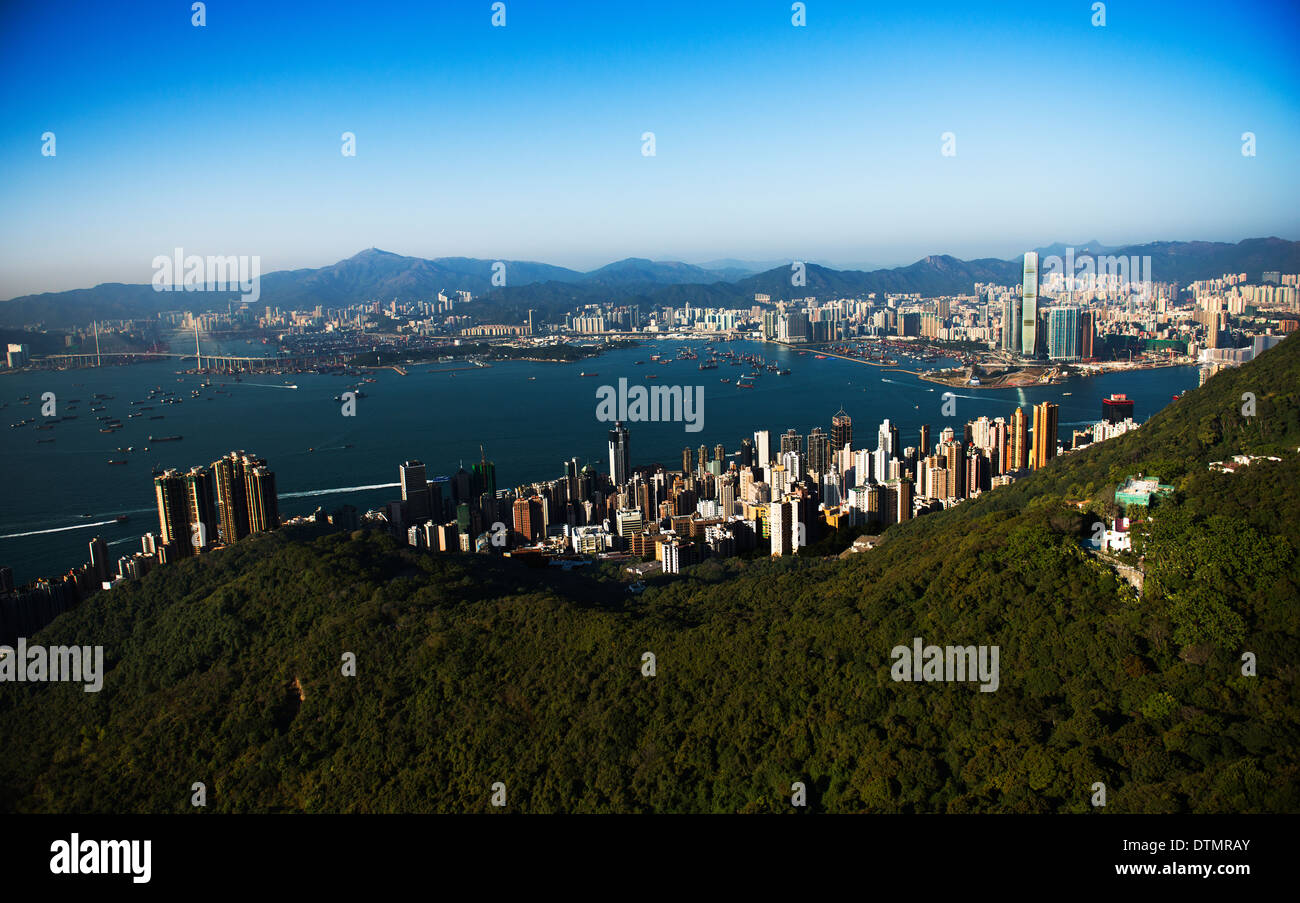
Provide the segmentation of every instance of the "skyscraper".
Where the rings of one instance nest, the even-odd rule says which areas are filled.
[[[952,482],[949,488],[951,497],[960,499],[965,497],[967,493],[966,480],[966,465],[965,448],[962,442],[954,440],[945,444],[944,451],[949,478]]]
[[[1113,424],[1121,422],[1125,419],[1132,418],[1134,411],[1134,401],[1125,394],[1113,394],[1102,400],[1102,406],[1103,420],[1108,423]]]
[[[89,542],[90,559],[91,568],[100,583],[109,579],[110,569],[106,542],[100,537],[96,536]]]
[[[419,525],[430,519],[431,515],[425,465],[418,460],[408,460],[399,466],[399,480],[401,488],[401,496],[404,508],[404,522],[413,525]]]
[[[1095,336],[1095,314],[1090,311],[1081,311],[1079,318],[1079,356],[1086,361],[1095,358],[1094,344]]]
[[[613,429],[609,431],[609,471],[611,480],[615,487],[621,487],[627,480],[631,472],[630,453],[630,441],[629,432],[621,421],[616,421]]]
[[[754,432],[754,437],[755,453],[756,457],[755,464],[760,467],[767,468],[771,462],[770,436],[769,431],[764,430]]]
[[[172,554],[184,556],[192,554],[188,524],[188,503],[185,483],[180,472],[174,469],[170,469],[154,479],[156,497],[159,520],[159,533],[163,544],[172,549]]]
[[[230,544],[248,535],[249,525],[243,459],[242,453],[232,452],[212,464],[212,469],[217,508],[219,539],[225,544]]]
[[[1019,353],[1021,345],[1021,298],[1012,295],[1003,302],[1002,311],[1002,327],[1001,350],[1013,354]]]
[[[265,460],[245,458],[245,486],[249,515],[249,528],[251,533],[263,532],[275,529],[279,526],[278,499],[274,474],[266,465]]]
[[[927,424],[923,424],[919,430],[918,456],[922,458],[929,456],[933,453],[933,448],[931,444],[931,427]]]
[[[825,475],[829,469],[831,444],[829,439],[820,427],[815,427],[807,438],[807,469],[820,475]]]
[[[832,417],[831,434],[831,449],[833,454],[837,454],[852,443],[852,419],[841,409]]]
[[[187,540],[197,550],[206,551],[218,540],[218,522],[214,499],[212,474],[204,467],[195,467],[183,477],[186,488],[187,518],[190,535]]]
[[[487,459],[480,445],[481,460],[472,466],[472,473],[475,496],[480,496],[484,493],[489,493],[495,495],[496,489],[495,463]]]
[[[900,523],[911,520],[913,515],[914,485],[912,481],[904,478],[899,480],[896,486],[897,508],[897,521]]]
[[[774,501],[768,506],[770,528],[771,546],[771,556],[776,557],[792,554],[794,550],[794,543],[793,514],[790,501]]]
[[[516,543],[529,543],[541,537],[542,522],[543,516],[541,499],[535,496],[527,499],[517,499],[513,505],[513,524]]]
[[[897,457],[900,451],[898,428],[886,418],[882,423],[878,432],[878,448],[884,449],[887,458]]]
[[[1055,361],[1075,361],[1080,358],[1079,343],[1079,309],[1074,307],[1059,306],[1048,309],[1048,358]]]
[[[1022,408],[1017,407],[1013,415],[1009,433],[1010,452],[1008,470],[1022,470],[1028,466],[1029,447],[1027,418]]]
[[[780,436],[780,451],[782,455],[788,452],[802,452],[802,437],[792,428]]]
[[[1059,407],[1051,402],[1043,402],[1034,406],[1033,439],[1033,449],[1030,466],[1036,469],[1046,466],[1055,456],[1057,442]]]
[[[1038,310],[1038,253],[1030,251],[1025,253],[1023,267],[1023,288],[1021,302],[1021,354],[1026,357],[1033,357],[1037,356]]]

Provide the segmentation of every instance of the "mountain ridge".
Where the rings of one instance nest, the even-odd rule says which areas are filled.
[[[367,301],[420,300],[434,297],[438,291],[468,290],[485,302],[484,311],[519,320],[531,306],[546,317],[569,305],[610,301],[656,305],[748,306],[756,293],[782,299],[835,294],[850,296],[877,293],[957,294],[971,291],[976,281],[1010,285],[1020,281],[1020,259],[981,258],[966,260],[943,254],[928,255],[908,265],[869,271],[836,269],[812,263],[804,264],[805,284],[794,285],[792,264],[746,275],[742,267],[710,269],[681,262],[626,258],[586,272],[539,262],[457,257],[421,258],[370,248],[328,266],[263,273],[258,303],[282,307],[339,306]],[[90,288],[25,295],[0,302],[0,327],[38,323],[57,328],[86,323],[93,319],[132,319],[179,307],[203,310],[223,309],[236,292],[157,292],[147,284],[104,283]],[[1151,256],[1153,279],[1183,282],[1243,271],[1256,276],[1266,268],[1300,273],[1300,243],[1269,236],[1237,242],[1159,242],[1098,249],[1121,256]],[[494,265],[504,263],[505,286],[493,284]]]

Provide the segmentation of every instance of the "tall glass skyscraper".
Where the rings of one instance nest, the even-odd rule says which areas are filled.
[[[610,477],[616,487],[622,486],[627,480],[631,471],[630,456],[629,433],[621,421],[616,421],[613,429],[609,431],[609,463]]]
[[[1037,355],[1038,309],[1038,253],[1030,251],[1025,253],[1023,267],[1023,288],[1021,302],[1021,354],[1026,357],[1033,357]]]
[[[1080,311],[1074,307],[1053,307],[1048,310],[1048,355],[1051,360],[1066,361],[1080,360],[1079,338],[1080,332]]]
[[[1001,350],[1013,354],[1019,353],[1021,342],[1021,310],[1020,299],[1016,297],[1010,297],[1003,302],[1002,311],[1002,333]]]

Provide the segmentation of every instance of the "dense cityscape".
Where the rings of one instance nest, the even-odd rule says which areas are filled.
[[[501,553],[571,566],[586,560],[626,560],[632,573],[672,573],[706,558],[763,553],[790,555],[831,535],[866,549],[885,528],[992,490],[1067,453],[1136,429],[1132,402],[1121,393],[1105,400],[1096,422],[1061,439],[1057,403],[1042,402],[1003,417],[982,416],[932,434],[928,424],[906,437],[886,417],[871,440],[854,442],[852,419],[842,411],[807,435],[758,429],[735,445],[684,447],[680,470],[633,459],[630,427],[619,421],[610,432],[607,469],[569,459],[557,479],[506,488],[497,484],[495,465],[483,454],[479,462],[446,476],[431,475],[419,459],[399,466],[401,497],[378,510],[359,512],[351,505],[289,520],[354,529],[363,524],[388,530],[411,546],[440,552]],[[1300,321],[1296,274],[1265,273],[1257,286],[1240,275],[1180,285],[1116,278],[1041,276],[1038,252],[1025,253],[1020,286],[976,286],[975,295],[929,299],[889,296],[879,310],[875,299],[777,302],[759,295],[751,312],[685,308],[642,315],[637,307],[575,311],[543,342],[567,342],[566,333],[606,338],[613,332],[652,336],[664,329],[717,342],[755,330],[764,341],[837,353],[891,370],[907,355],[921,364],[946,354],[966,361],[961,369],[917,374],[949,386],[1012,386],[1057,380],[1063,367],[1102,367],[1100,350],[1140,349],[1140,355],[1200,361],[1201,383],[1222,368],[1240,366],[1293,332]],[[273,475],[264,460],[234,452],[211,465],[154,473],[159,530],[142,535],[140,550],[110,562],[103,538],[90,540],[90,561],[62,575],[15,587],[10,568],[0,567],[0,641],[37,629],[91,594],[183,556],[198,554],[280,526]],[[366,317],[385,316],[377,302],[362,309],[288,316],[268,308],[259,328],[287,327],[282,353],[308,360],[329,354],[332,368],[356,374]],[[406,346],[403,359],[456,348],[419,344],[452,327],[465,336],[528,340],[537,328],[532,316],[518,329],[463,325],[474,317],[451,314],[457,304],[472,308],[473,296],[464,291],[406,307],[389,303],[387,318],[411,317],[374,350]],[[247,309],[236,315],[173,316],[196,336],[195,373],[213,375],[270,366],[201,352],[198,333],[250,323]],[[735,384],[743,389],[776,365],[707,344],[698,352],[683,347],[675,358],[709,376],[725,364],[738,368]],[[62,355],[31,362],[27,345],[10,345],[9,368],[69,363]],[[322,345],[310,335],[343,335],[346,316],[358,331],[347,344]],[[887,342],[892,335],[901,343],[876,353],[855,338]],[[153,390],[144,401],[180,402]],[[95,398],[90,412],[104,411],[105,399]],[[100,413],[111,431],[122,422]],[[653,354],[651,365],[674,360]]]
[[[728,892],[766,891],[869,850],[870,888],[914,897],[925,881],[1039,895],[1046,888],[1180,890],[1180,877],[1235,898],[1287,868],[1290,842],[1277,817],[1300,814],[1300,174],[1300,5],[1275,0],[1169,5],[1146,0],[1041,4],[791,2],[533,3],[53,3],[0,4],[0,198],[0,843],[0,883],[25,898],[152,884],[164,892],[347,894],[410,881],[437,893],[452,875],[501,890],[627,883],[702,889],[724,872]],[[718,827],[761,865],[720,864]]]

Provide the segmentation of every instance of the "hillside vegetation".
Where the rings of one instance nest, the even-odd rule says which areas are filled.
[[[0,811],[189,812],[192,783],[206,783],[209,812],[487,812],[494,782],[506,784],[508,812],[1300,812],[1300,614],[1300,453],[1300,341],[1292,338],[1238,371],[1224,372],[1162,411],[1140,430],[1056,462],[1033,477],[952,509],[888,530],[883,546],[842,560],[710,561],[631,597],[612,571],[558,573],[497,558],[428,555],[374,532],[306,537],[283,531],[156,571],[59,618],[33,642],[103,644],[109,669],[98,695],[74,685],[0,685]],[[1139,471],[1176,486],[1174,496],[1155,507],[1139,544],[1147,577],[1141,596],[1078,542],[1111,504],[1116,483]],[[999,646],[1000,686],[987,694],[974,683],[893,682],[890,651],[916,637],[935,644]],[[1205,464],[1243,451],[1278,455],[1233,474],[1211,473]],[[789,804],[795,780],[809,788],[806,810]],[[1090,805],[1095,781],[1108,788],[1105,809]],[[1242,393],[1255,393],[1257,416],[1242,416]],[[1255,655],[1258,675],[1243,676],[1243,653]],[[655,654],[656,676],[642,676],[645,652]],[[356,676],[341,673],[344,653],[356,656]]]

